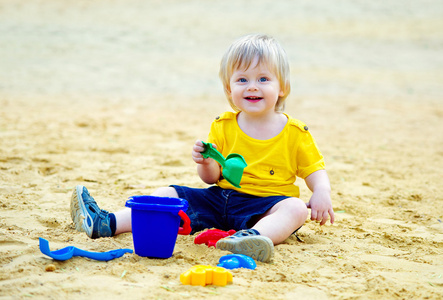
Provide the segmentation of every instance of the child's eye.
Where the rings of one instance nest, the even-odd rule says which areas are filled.
[[[244,78],[240,78],[239,80],[238,78],[238,82],[241,82],[244,83],[248,81]]]
[[[262,77],[258,80],[261,82],[265,82],[268,81],[268,78],[264,77]]]

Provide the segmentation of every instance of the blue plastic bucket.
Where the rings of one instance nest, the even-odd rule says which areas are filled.
[[[189,219],[185,212],[188,207],[187,201],[183,199],[177,198],[150,196],[141,195],[143,196],[131,196],[127,201],[125,206],[131,208],[132,230],[134,250],[137,255],[145,257],[162,258],[168,258],[172,256],[178,234],[189,234],[191,230]],[[180,227],[180,222],[183,218],[184,223],[183,227]]]

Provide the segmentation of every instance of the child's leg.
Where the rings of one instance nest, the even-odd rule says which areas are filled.
[[[106,210],[100,209],[93,197],[89,193],[86,187],[80,185],[75,187],[71,199],[71,216],[76,229],[80,231],[84,231],[90,238],[108,237],[119,234],[132,231],[131,213],[131,209],[127,208],[115,213],[110,213]],[[155,191],[152,195],[163,197],[178,197],[177,193],[173,187],[164,187]]]
[[[116,226],[115,235],[122,234],[120,233],[130,232],[132,231],[131,210],[130,208],[125,208],[122,210],[114,213],[116,221]],[[163,187],[158,189],[151,194],[152,196],[167,197],[173,197],[177,199],[178,195],[175,189],[171,187]]]
[[[301,199],[295,198],[288,198],[281,201],[276,204],[261,217],[261,218],[252,228],[257,230],[261,235],[269,237],[275,245],[281,243],[290,236],[293,232],[304,224],[308,216],[308,210],[306,204]]]
[[[233,235],[220,240],[216,244],[217,249],[227,250],[235,253],[248,255],[257,260],[265,262],[269,262],[273,256],[274,249],[273,245],[283,242],[287,238],[296,230],[303,225],[307,218],[308,212],[306,204],[297,198],[287,198],[279,202],[266,212],[265,212],[251,229],[239,231]]]

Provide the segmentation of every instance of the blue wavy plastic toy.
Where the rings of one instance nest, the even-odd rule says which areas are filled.
[[[222,267],[228,269],[242,268],[246,268],[254,270],[256,267],[256,262],[251,257],[241,254],[229,254],[231,255],[226,255],[221,257],[217,266]]]
[[[113,250],[106,252],[94,252],[83,250],[73,246],[69,246],[55,251],[50,251],[49,242],[45,239],[39,237],[39,243],[40,251],[44,254],[56,260],[62,261],[67,260],[75,256],[79,256],[101,261],[108,261],[122,256],[126,253],[133,253],[133,249],[121,249]]]

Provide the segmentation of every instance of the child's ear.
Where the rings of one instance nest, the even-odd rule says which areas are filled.
[[[282,97],[286,94],[281,90],[280,90],[279,95],[281,97]]]

